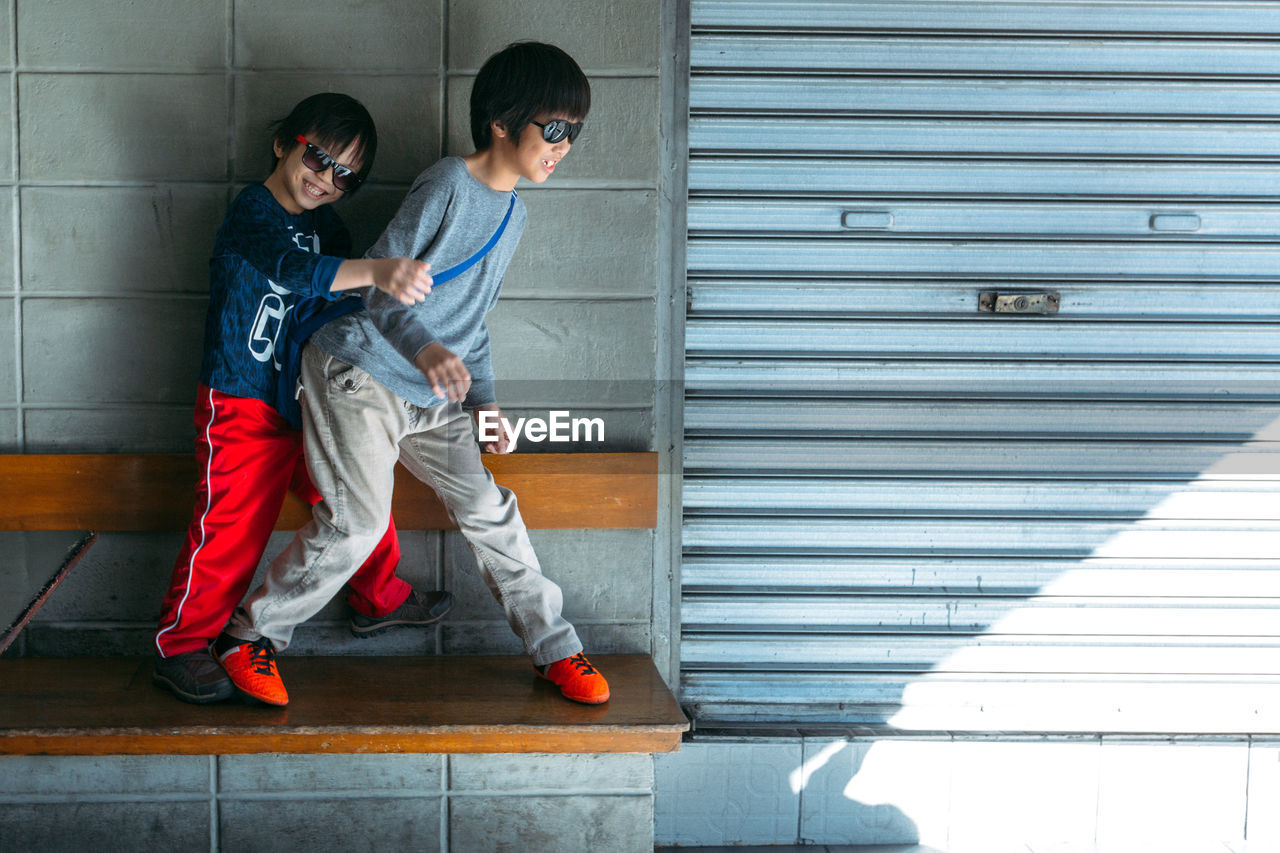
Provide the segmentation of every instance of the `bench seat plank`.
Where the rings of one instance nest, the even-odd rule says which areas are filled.
[[[196,471],[194,454],[0,454],[0,530],[164,531],[185,529],[191,519]],[[639,529],[656,527],[658,457],[650,452],[588,453],[486,455],[483,461],[498,482],[516,492],[525,523],[532,529]],[[406,530],[451,529],[455,527],[432,490],[397,465],[393,511],[398,528]],[[290,495],[275,528],[294,530],[310,520],[310,508]]]
[[[199,706],[176,701],[167,691],[150,683],[151,660],[135,658],[0,659],[0,754],[109,755],[132,754],[347,753],[653,753],[676,751],[688,724],[648,655],[600,655],[592,657],[610,681],[612,699],[602,706],[579,705],[563,699],[554,685],[536,675],[524,656],[430,657],[281,657],[278,662],[292,699],[286,708],[230,702]]]

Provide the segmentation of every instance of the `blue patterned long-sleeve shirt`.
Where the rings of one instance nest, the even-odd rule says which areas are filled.
[[[318,298],[331,301],[342,294],[330,292],[338,268],[350,252],[351,238],[340,218],[326,206],[295,216],[285,211],[263,184],[248,185],[235,197],[217,234],[211,261],[210,300],[206,319],[201,381],[210,387],[233,396],[259,399],[277,408],[278,353],[288,315],[302,298]]]

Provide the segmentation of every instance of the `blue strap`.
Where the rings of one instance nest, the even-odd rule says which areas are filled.
[[[432,273],[432,287],[443,283],[463,273],[476,263],[495,246],[504,232],[511,215],[517,195],[513,189],[507,212],[497,230],[485,245],[468,259],[439,273]]]
[[[331,303],[318,296],[300,300],[290,313],[281,347],[281,369],[277,379],[277,391],[276,408],[295,429],[301,428],[301,411],[295,395],[300,367],[301,351],[309,337],[323,325],[363,307],[363,299],[349,296]],[[517,194],[513,189],[507,212],[497,230],[483,247],[462,263],[432,276],[433,286],[443,283],[461,274],[473,266],[496,245],[508,224]]]
[[[291,335],[294,340],[304,342],[318,329],[329,322],[363,307],[363,300],[358,297],[346,297],[327,304],[313,312],[295,310]],[[433,287],[449,280],[461,274],[473,266],[496,245],[504,232],[509,221],[517,194],[513,189],[508,209],[498,228],[485,245],[466,260],[440,273],[431,275]]]

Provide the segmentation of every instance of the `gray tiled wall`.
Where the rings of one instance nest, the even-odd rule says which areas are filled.
[[[465,111],[470,83],[484,58],[513,39],[554,41],[576,56],[593,82],[594,107],[584,134],[550,183],[519,188],[532,216],[492,321],[495,357],[508,414],[529,416],[557,407],[608,420],[604,445],[576,449],[647,450],[655,448],[655,325],[660,297],[661,137],[659,63],[662,4],[644,0],[391,0],[358,4],[320,0],[301,8],[269,0],[137,0],[124,4],[74,0],[9,0],[0,7],[0,452],[188,452],[207,289],[207,254],[227,203],[245,182],[263,178],[270,163],[266,123],[315,90],[346,91],[365,102],[380,127],[379,155],[369,186],[339,206],[361,251],[375,240],[416,174],[443,155],[471,151]],[[0,849],[83,850],[523,849],[648,851],[652,841],[652,760],[648,757],[268,756],[264,757],[0,758]],[[106,534],[61,588],[9,654],[145,654],[180,537],[176,534]],[[534,531],[546,572],[566,586],[567,610],[593,652],[646,652],[653,648],[654,533],[650,531]],[[448,585],[460,595],[458,611],[433,631],[392,633],[360,642],[347,634],[340,602],[300,628],[289,654],[370,654],[520,651],[499,610],[471,570],[473,558],[455,534],[404,531],[402,574],[422,586]],[[37,574],[54,567],[62,544],[56,536],[0,533],[0,555]],[[275,535],[266,558],[282,549],[289,534]]]
[[[921,845],[920,849],[967,853],[1002,851],[1231,851],[1279,849],[1280,750],[1274,741],[1236,737],[1187,740],[1109,736],[1013,739],[944,737],[887,739],[810,736],[783,738],[702,738],[685,744],[679,753],[655,756],[655,842],[660,845],[719,847],[733,845]]]
[[[122,6],[78,0],[11,0],[0,25],[0,312],[0,452],[188,452],[207,291],[207,256],[227,203],[244,182],[262,178],[270,164],[266,125],[306,95],[319,90],[347,91],[367,104],[380,129],[379,155],[368,187],[336,208],[350,224],[359,251],[374,241],[415,175],[443,154],[469,152],[468,92],[480,63],[510,40],[533,38],[555,42],[577,57],[593,82],[593,109],[585,132],[553,179],[543,186],[520,186],[531,219],[490,322],[503,406],[512,417],[543,417],[554,407],[605,420],[605,442],[574,447],[525,442],[523,452],[570,449],[650,450],[655,444],[655,319],[658,311],[661,129],[659,63],[662,4],[641,0],[534,2],[388,0],[377,4],[312,3],[306,13],[268,0],[142,0]],[[176,535],[107,535],[20,641],[18,654],[144,654],[179,540]],[[541,531],[534,536],[547,571],[567,588],[570,613],[595,651],[649,652],[652,646],[654,537],[651,532]],[[357,643],[344,633],[337,604],[300,630],[295,653],[387,653],[519,651],[496,606],[473,576],[471,554],[450,534],[405,532],[406,575],[425,585],[446,584],[465,593],[458,613],[432,633]],[[0,550],[13,556],[25,550],[6,546],[24,534],[0,534]]]
[[[398,1],[353,5],[320,0],[305,13],[265,0],[188,0],[179,10],[156,0],[113,6],[78,0],[12,0],[12,17],[0,14],[0,75],[0,234],[0,414],[17,429],[0,433],[0,449],[188,450],[191,430],[183,421],[193,402],[209,247],[227,202],[243,182],[261,178],[269,164],[265,125],[304,95],[323,89],[346,91],[365,101],[380,126],[380,154],[369,187],[340,207],[361,249],[373,241],[415,175],[444,153],[469,152],[466,95],[483,57],[512,39],[544,37],[575,53],[593,80],[594,107],[586,131],[548,185],[521,187],[532,217],[493,323],[499,373],[526,379],[573,379],[584,398],[574,404],[607,406],[624,425],[645,424],[652,413],[661,149],[659,51],[661,5],[646,0],[506,3]],[[649,449],[653,435],[629,425],[621,429],[626,449]],[[108,412],[131,427],[111,430]],[[618,379],[633,381],[618,394]]]
[[[401,850],[467,853],[484,850],[556,851],[560,853],[651,853],[653,762],[649,756],[372,755],[306,756],[269,755],[265,756],[43,757],[0,757],[0,849],[54,851],[232,851]]]

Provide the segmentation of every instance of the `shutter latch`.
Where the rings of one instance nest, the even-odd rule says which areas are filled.
[[[983,291],[979,293],[978,306],[979,311],[986,312],[1022,314],[1054,314],[1058,312],[1060,303],[1060,294],[1056,292],[1016,292],[1004,293],[993,291]]]

